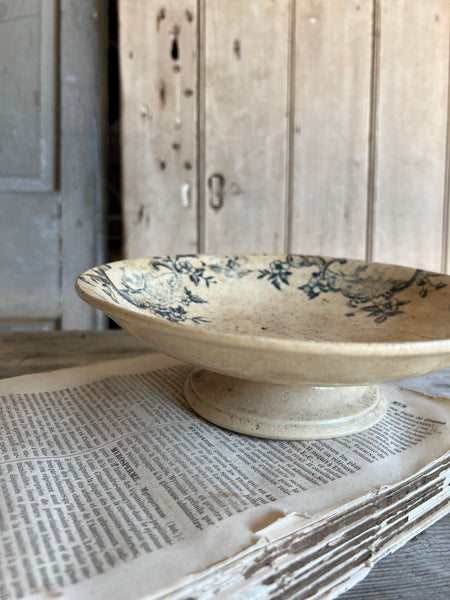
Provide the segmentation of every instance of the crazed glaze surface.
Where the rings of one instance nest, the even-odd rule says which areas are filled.
[[[115,305],[174,323],[193,324],[218,332],[302,340],[348,342],[395,342],[443,339],[450,337],[450,325],[446,326],[450,296],[450,278],[443,275],[412,269],[351,260],[296,255],[278,256],[180,256],[125,261],[97,267],[78,277],[79,288],[88,296],[105,300],[113,309]]]
[[[352,260],[296,255],[243,255],[239,256],[179,255],[123,261],[96,267],[84,273],[77,279],[76,288],[81,298],[103,311],[137,338],[157,350],[206,370],[195,371],[186,383],[186,396],[193,409],[216,424],[247,434],[282,439],[316,439],[351,434],[371,426],[381,418],[386,409],[386,400],[374,384],[406,379],[450,365],[450,277],[420,270]]]

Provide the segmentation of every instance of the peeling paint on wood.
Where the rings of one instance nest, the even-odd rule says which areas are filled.
[[[196,24],[197,3],[193,0],[181,3],[175,0],[157,4],[143,0],[124,0],[119,3],[120,51],[123,96],[122,109],[122,135],[124,219],[125,253],[127,257],[167,253],[176,248],[178,252],[196,252],[197,246],[197,173],[193,167],[197,160],[197,106],[192,97],[197,87],[197,35]],[[189,208],[182,207],[181,199],[183,187],[187,182],[191,187]],[[151,220],[142,219],[137,222],[135,216],[141,206],[145,206],[145,214],[151,216]],[[125,60],[125,51],[131,47],[136,49],[134,61]],[[142,105],[146,105],[145,120],[138,117]],[[156,23],[155,27],[153,35],[149,34],[149,23]]]
[[[235,56],[239,61],[241,58],[241,42],[239,39],[235,39],[233,43],[233,51]]]
[[[286,136],[288,128],[287,103],[289,85],[288,72],[290,2],[269,3],[258,0],[214,0],[205,4],[204,58],[205,88],[204,127],[205,137],[204,194],[208,197],[207,180],[213,173],[220,172],[224,175],[223,199],[220,210],[209,204],[205,207],[205,252],[276,252],[283,251],[286,191],[287,140]],[[242,191],[241,195],[233,193],[227,182],[234,182]]]
[[[140,0],[121,0],[124,117],[123,122],[126,255],[203,250],[209,252],[292,251],[374,259],[439,270],[449,268],[450,176],[450,127],[448,123],[449,6],[448,0],[374,0],[366,3],[359,0],[315,0],[310,2],[247,0],[223,0],[151,3]],[[208,181],[214,173],[222,173],[225,179],[220,210],[210,207]],[[134,225],[135,208],[144,202],[153,218],[150,229]],[[192,187],[192,206],[181,211],[180,193],[186,183]],[[197,4],[203,13],[198,19]]]
[[[160,30],[161,22],[166,17],[165,10],[164,8],[161,8],[158,12],[156,16],[156,29],[159,33]]]

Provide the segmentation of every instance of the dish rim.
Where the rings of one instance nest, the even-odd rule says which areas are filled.
[[[100,309],[114,319],[113,312],[119,319],[123,316],[125,320],[132,319],[145,324],[160,333],[165,333],[182,338],[226,347],[252,350],[271,351],[294,354],[312,354],[326,356],[336,355],[354,357],[394,357],[442,355],[450,353],[450,338],[394,342],[360,342],[303,340],[274,337],[269,334],[261,335],[213,330],[209,329],[207,324],[201,327],[188,323],[171,321],[122,306],[89,292],[92,286],[80,279],[98,267],[123,265],[146,260],[151,261],[161,257],[138,257],[105,263],[90,268],[78,275],[75,281],[75,289],[79,297],[95,308]],[[348,258],[346,260],[415,271],[413,267]],[[226,254],[201,254],[180,255],[193,258],[225,258]],[[235,256],[260,257],[280,257],[286,254],[250,254],[240,253]],[[446,278],[450,281],[450,274],[426,271]]]

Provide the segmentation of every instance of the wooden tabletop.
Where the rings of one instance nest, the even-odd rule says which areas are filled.
[[[379,562],[365,579],[353,588],[340,596],[340,600],[438,600],[450,600],[450,514],[414,538],[398,551]],[[12,333],[0,334],[0,378],[10,377],[19,375],[87,364],[108,359],[132,357],[152,351],[121,329],[101,332],[66,332]]]
[[[23,333],[21,332],[0,334],[0,378],[11,377],[30,373],[34,373],[88,364],[104,360],[132,357],[152,350],[122,330],[109,330],[100,332],[76,331],[72,332],[60,331]]]

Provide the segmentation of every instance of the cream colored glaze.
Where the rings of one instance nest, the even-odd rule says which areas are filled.
[[[105,312],[122,327],[151,347],[199,367],[230,377],[270,384],[317,386],[356,386],[399,380],[424,374],[450,364],[450,276],[419,273],[409,268],[312,257],[260,256],[240,256],[232,269],[226,269],[228,257],[203,255],[198,257],[177,257],[169,264],[166,259],[140,259],[118,263],[88,271],[77,280],[77,291],[84,300]],[[309,297],[305,288],[319,271],[322,275],[314,297]],[[277,268],[291,273],[278,280],[278,288],[268,276]],[[334,401],[337,416],[343,392],[335,390]],[[273,390],[274,402],[283,421],[283,409]],[[167,312],[185,322],[174,322],[162,317]],[[312,427],[314,437],[320,437],[320,428]],[[367,420],[362,419],[356,427],[367,427]],[[352,393],[348,390],[347,401],[352,403]],[[246,432],[255,434],[254,423]],[[383,413],[378,403],[377,418]],[[354,422],[347,432],[355,431]],[[272,426],[271,435],[278,437]],[[355,416],[359,410],[354,403]],[[325,438],[329,436],[322,427]]]

